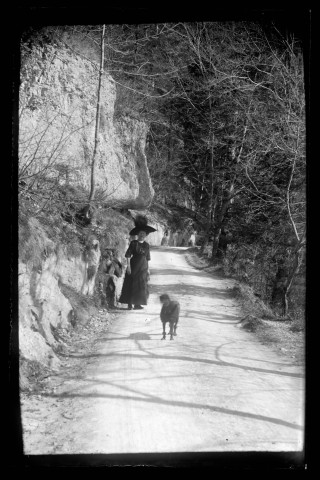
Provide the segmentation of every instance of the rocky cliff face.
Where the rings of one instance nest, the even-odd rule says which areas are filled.
[[[99,71],[99,55],[84,42],[81,46],[77,39],[69,35],[54,41],[48,28],[46,34],[35,35],[21,45],[21,81],[19,95],[20,106],[19,119],[19,171],[21,180],[32,183],[33,191],[37,190],[36,178],[43,186],[48,179],[57,181],[60,186],[67,185],[89,191],[95,132],[97,95]],[[41,260],[36,267],[21,257],[19,263],[19,343],[21,359],[36,362],[48,367],[58,366],[59,358],[56,353],[59,342],[55,334],[59,330],[68,330],[77,322],[84,323],[88,321],[90,314],[88,307],[84,308],[81,304],[83,296],[91,297],[94,291],[101,258],[100,241],[93,236],[86,246],[86,251],[79,255],[71,256],[57,248],[37,221],[31,218],[28,224],[29,231],[34,233],[34,248],[39,250]],[[123,208],[147,208],[154,194],[148,169],[145,151],[147,125],[140,121],[114,114],[117,91],[115,83],[106,71],[102,78],[99,140],[96,161],[96,185],[98,190],[104,193],[105,204]],[[117,288],[122,284],[119,280]],[[50,252],[43,256],[43,252]]]
[[[22,45],[19,130],[19,177],[26,182],[31,182],[35,198],[37,194],[37,180],[43,187],[48,179],[54,180],[61,186],[68,185],[89,190],[92,159],[94,144],[99,63],[97,54],[70,37],[62,37],[58,42],[49,37],[32,39]],[[110,265],[104,266],[109,257],[105,252],[105,242],[108,254],[115,246],[120,259],[124,246],[112,243],[116,230],[123,241],[131,222],[113,218],[113,225],[107,221],[104,227],[109,231],[108,241],[93,236],[86,240],[86,249],[80,254],[70,255],[56,244],[37,219],[26,217],[27,234],[22,233],[22,243],[30,254],[38,257],[37,263],[30,261],[20,251],[19,266],[19,337],[20,359],[27,362],[35,362],[50,368],[59,367],[59,349],[62,345],[56,332],[72,329],[76,323],[84,324],[90,319],[90,306],[83,305],[84,297],[89,298],[102,286],[104,298],[110,294],[115,300],[120,293],[123,277],[116,276]],[[134,209],[136,214],[149,206],[154,194],[148,169],[145,151],[147,124],[115,113],[115,104],[117,97],[116,83],[106,71],[103,76],[101,98],[99,141],[97,153],[96,184],[100,192],[104,192],[106,206]],[[150,245],[160,245],[165,227],[161,220],[154,218],[151,222],[158,230],[150,236]],[[63,219],[54,228],[69,227]],[[47,222],[50,227],[50,217]]]
[[[57,178],[60,184],[80,185],[88,190],[90,186],[90,167],[92,159],[94,144],[99,66],[98,59],[84,50],[86,56],[74,51],[70,38],[63,38],[54,42],[50,37],[47,41],[32,40],[22,45],[22,60],[20,94],[19,157],[20,170],[28,180],[36,171],[48,177]],[[147,208],[154,194],[148,169],[145,151],[146,137],[148,128],[145,123],[128,117],[114,116],[114,110],[117,92],[115,83],[106,70],[102,80],[99,140],[97,155],[96,185],[105,195],[106,202],[115,206],[130,208]]]
[[[49,368],[59,366],[59,359],[54,352],[59,345],[54,332],[62,329],[68,331],[76,322],[85,323],[89,320],[90,313],[88,308],[83,308],[81,301],[82,295],[93,295],[95,280],[99,265],[101,255],[99,242],[94,236],[88,237],[86,250],[77,257],[69,257],[66,252],[61,249],[56,252],[55,246],[35,219],[30,219],[29,226],[32,232],[29,243],[36,242],[34,246],[42,252],[49,252],[35,268],[34,262],[28,262],[25,258],[20,258],[18,271],[19,277],[19,344],[21,359],[31,361],[36,361]],[[36,235],[36,239],[31,236]]]

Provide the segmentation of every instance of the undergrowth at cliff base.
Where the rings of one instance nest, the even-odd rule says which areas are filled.
[[[39,394],[48,393],[47,388],[47,380],[54,377],[59,374],[60,369],[62,370],[66,368],[81,369],[83,365],[82,355],[93,351],[95,347],[95,343],[108,328],[110,323],[114,321],[114,315],[110,313],[105,309],[97,309],[89,318],[85,325],[80,323],[75,327],[68,329],[56,329],[54,335],[58,342],[55,353],[60,362],[60,367],[53,369],[48,367],[40,362],[32,361],[20,357],[19,361],[20,377],[20,391],[24,394]]]

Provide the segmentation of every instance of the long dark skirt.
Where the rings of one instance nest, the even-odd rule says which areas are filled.
[[[123,284],[122,289],[121,295],[119,299],[119,303],[131,304],[138,305],[147,305],[148,295],[149,297],[148,286],[148,263],[144,255],[139,255],[137,254],[132,257],[130,261],[131,269],[131,273],[129,276],[126,272]]]

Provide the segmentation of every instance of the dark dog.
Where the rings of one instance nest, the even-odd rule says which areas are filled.
[[[179,320],[180,306],[179,302],[174,300],[170,300],[169,295],[165,294],[160,296],[160,301],[162,304],[162,308],[160,314],[161,321],[163,326],[163,335],[162,339],[166,339],[166,334],[165,330],[166,326],[166,323],[169,323],[170,329],[169,331],[170,335],[170,340],[173,340],[173,336],[178,334],[176,332],[178,322]]]

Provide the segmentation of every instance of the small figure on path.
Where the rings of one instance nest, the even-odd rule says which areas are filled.
[[[157,230],[147,224],[148,221],[146,217],[140,215],[135,218],[135,227],[129,232],[130,236],[137,235],[137,240],[132,240],[124,256],[127,258],[127,268],[121,294],[119,299],[119,303],[124,303],[128,304],[128,310],[136,309],[143,309],[142,305],[147,305],[147,300],[149,295],[148,288],[148,282],[150,274],[149,270],[150,252],[150,245],[145,241],[146,235]]]
[[[168,246],[169,238],[168,231],[165,231],[164,235],[162,239],[161,244],[163,246]]]
[[[162,308],[160,314],[160,316],[163,328],[163,335],[162,340],[166,339],[166,334],[165,330],[166,326],[166,323],[169,323],[170,329],[169,331],[170,335],[170,340],[173,340],[173,335],[177,335],[176,331],[179,318],[180,309],[180,305],[178,301],[171,300],[168,294],[162,294],[160,297],[160,301],[162,304]]]

